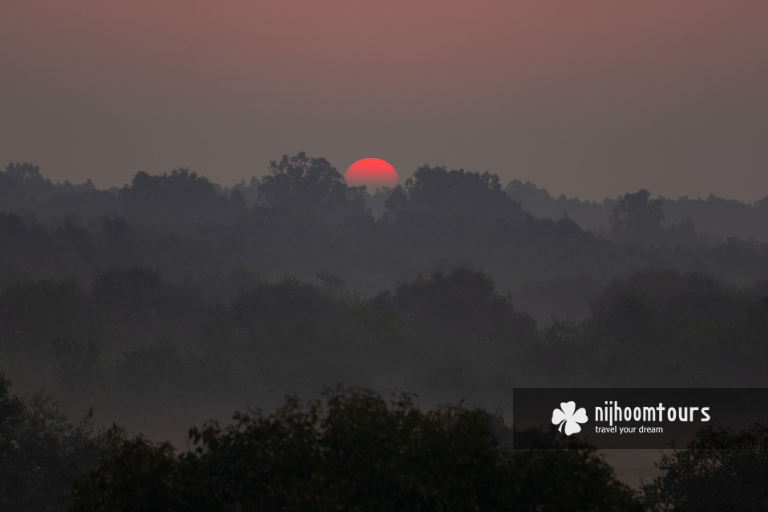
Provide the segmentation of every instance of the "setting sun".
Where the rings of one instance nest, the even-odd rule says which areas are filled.
[[[395,187],[399,181],[399,177],[393,166],[387,162],[383,160],[375,158],[366,158],[357,161],[351,165],[345,174],[345,179],[349,185],[356,186],[366,185],[370,189],[383,186],[390,187]]]

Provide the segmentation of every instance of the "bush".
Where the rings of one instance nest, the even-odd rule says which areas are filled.
[[[708,427],[699,431],[695,439],[686,448],[664,456],[657,466],[665,474],[642,488],[652,510],[674,510],[678,512],[692,511],[745,512],[768,510],[768,425],[757,424],[746,430],[737,433],[724,427]]]
[[[207,510],[327,511],[331,510],[400,511],[498,510],[599,511],[640,510],[640,504],[626,487],[615,479],[611,469],[590,450],[513,453],[500,442],[494,417],[482,410],[448,405],[426,413],[419,410],[410,396],[402,395],[389,402],[370,391],[330,392],[324,407],[319,400],[303,405],[295,398],[289,398],[286,405],[268,417],[258,412],[234,415],[235,424],[222,429],[215,421],[189,432],[194,449],[177,454],[169,443],[155,445],[141,437],[125,441],[110,459],[75,484],[72,511]]]
[[[68,480],[85,471],[92,470],[98,465],[100,459],[123,433],[118,429],[94,434],[89,421],[90,412],[78,426],[71,425],[59,411],[57,405],[48,397],[38,394],[26,399],[10,394],[10,382],[0,372],[0,509],[4,512],[52,511],[65,510],[59,498],[69,491]]]

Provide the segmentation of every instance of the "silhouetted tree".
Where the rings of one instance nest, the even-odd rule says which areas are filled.
[[[520,205],[502,191],[499,178],[496,174],[467,172],[462,169],[448,171],[446,167],[432,167],[425,165],[418,168],[414,175],[406,181],[405,186],[408,192],[411,207],[426,214],[442,217],[451,217],[462,216],[485,219],[502,218],[515,221],[525,215]],[[403,209],[403,199],[398,196],[394,200],[391,196],[387,204],[396,208]]]
[[[7,512],[43,511],[48,512],[63,511],[65,507],[60,500],[70,489],[70,479],[83,472],[93,470],[123,433],[118,429],[107,432],[94,433],[90,423],[90,414],[77,426],[68,423],[55,402],[39,393],[29,398],[22,399],[11,393],[9,381],[0,372],[0,510]]]
[[[72,511],[175,510],[268,510],[315,511],[338,510],[394,511],[472,510],[499,511],[545,510],[554,512],[575,510],[640,511],[642,506],[629,489],[617,481],[611,469],[591,452],[577,451],[560,454],[513,454],[500,443],[493,417],[483,410],[449,406],[423,413],[407,394],[388,403],[373,392],[335,393],[330,396],[325,407],[314,401],[303,407],[295,397],[269,417],[258,412],[235,415],[236,424],[222,429],[215,421],[190,432],[190,440],[197,448],[177,455],[170,444],[154,445],[142,437],[123,442],[118,451],[97,470],[80,479],[74,489]]]
[[[23,163],[10,163],[5,170],[5,175],[13,180],[18,188],[24,193],[24,197],[41,201],[50,199],[55,193],[55,188],[49,179],[43,177],[38,166],[25,162]]]
[[[40,181],[44,180],[40,172],[39,167],[29,163],[25,162],[23,163],[11,163],[6,167],[5,172],[7,176],[17,181],[29,180],[32,181]]]
[[[656,466],[664,473],[642,488],[644,496],[653,511],[740,512],[755,512],[768,510],[768,425],[757,424],[738,433],[724,427],[712,426],[700,430],[693,441],[685,449],[677,450],[671,455],[664,455]]]
[[[113,243],[121,240],[125,240],[134,236],[135,232],[124,217],[113,215],[111,216],[106,216],[102,218],[102,230],[107,241]]]
[[[262,347],[271,347],[279,352],[287,352],[289,358],[299,346],[306,351],[315,351],[321,348],[320,340],[324,338],[323,332],[319,327],[332,319],[336,300],[328,296],[329,292],[321,287],[292,278],[287,278],[274,283],[263,282],[243,290],[237,294],[230,306],[232,325],[239,329],[244,329],[254,334]]]
[[[502,296],[497,293],[492,279],[481,272],[466,268],[457,268],[446,274],[437,271],[429,280],[420,275],[414,282],[398,284],[392,297],[398,310],[408,322],[422,334],[428,336],[441,335],[462,336],[486,344],[519,342],[535,334],[536,322],[527,313],[515,311],[509,296]]]
[[[227,198],[217,195],[215,188],[207,178],[201,177],[185,168],[172,171],[170,175],[166,174],[155,176],[151,176],[145,172],[140,172],[135,175],[130,186],[123,187],[118,194],[125,207],[126,214],[129,218],[138,222],[170,227],[183,228],[193,225],[209,224],[220,220],[226,209]]]
[[[17,199],[18,189],[15,181],[4,173],[0,173],[0,207],[5,211],[7,211],[14,206]]]
[[[641,243],[649,243],[657,239],[662,231],[661,223],[665,218],[663,210],[663,199],[656,199],[649,202],[650,192],[643,189],[633,194],[625,194],[616,205],[610,219],[611,229],[614,235],[622,239],[627,239]]]
[[[342,176],[325,158],[309,158],[303,151],[293,156],[284,155],[280,161],[271,160],[269,167],[270,174],[263,178],[258,188],[260,196],[267,204],[284,208],[296,214],[317,217],[328,223],[337,224],[354,215],[366,212],[365,199],[365,187],[352,187],[347,185]]]
[[[20,350],[35,357],[39,365],[45,361],[38,358],[50,350],[50,343],[55,339],[75,334],[83,319],[82,300],[77,282],[71,281],[38,280],[12,284],[0,297],[0,350],[6,350],[11,353]]]
[[[700,273],[681,273],[675,270],[655,269],[636,273],[623,280],[614,280],[597,296],[591,301],[592,316],[590,323],[593,329],[604,329],[618,338],[630,340],[644,339],[648,342],[651,337],[658,336],[664,339],[670,331],[687,329],[697,324],[732,319],[745,311],[750,299],[747,295],[723,287],[712,276]]]
[[[386,211],[396,214],[408,207],[408,196],[406,191],[402,185],[397,185],[391,192],[390,196],[384,203]]]

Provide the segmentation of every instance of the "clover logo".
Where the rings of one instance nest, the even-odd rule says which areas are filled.
[[[574,401],[569,402],[564,402],[560,404],[560,409],[554,409],[552,416],[552,424],[559,425],[558,431],[563,432],[563,425],[565,425],[565,434],[568,436],[581,431],[580,423],[586,423],[588,420],[585,408],[576,409],[576,405]]]

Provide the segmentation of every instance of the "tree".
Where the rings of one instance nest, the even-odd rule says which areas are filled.
[[[49,200],[56,192],[55,187],[49,179],[43,177],[38,166],[26,162],[22,163],[11,163],[6,167],[4,175],[12,179],[25,198],[31,198],[39,200]]]
[[[237,293],[230,305],[233,323],[237,328],[265,332],[271,331],[301,333],[305,335],[317,324],[329,317],[334,300],[327,290],[315,285],[301,281],[295,278],[285,278],[275,283],[260,282]],[[302,342],[302,336],[286,336]]]
[[[38,166],[25,162],[21,164],[17,163],[11,163],[6,167],[5,172],[6,175],[16,181],[30,180],[31,181],[41,181],[44,179],[41,174]]]
[[[95,433],[90,426],[90,412],[78,426],[71,425],[59,411],[55,402],[39,393],[26,400],[10,393],[10,382],[0,372],[0,510],[7,512],[43,511],[48,512],[65,510],[59,499],[70,489],[68,480],[85,471],[95,469],[99,460],[122,434],[120,429]]]
[[[503,192],[498,175],[487,172],[482,174],[471,172],[467,172],[462,169],[449,171],[446,167],[432,167],[425,165],[418,168],[412,177],[406,181],[405,186],[409,195],[409,202],[412,208],[425,214],[440,217],[467,217],[485,219],[503,218],[510,220],[523,218],[524,213],[519,204]],[[405,209],[401,197],[388,201],[387,208]]]
[[[384,203],[386,211],[395,214],[408,208],[408,196],[406,191],[402,185],[398,185],[392,190],[390,195]]]
[[[661,223],[665,218],[663,207],[664,202],[661,198],[649,201],[650,193],[647,189],[643,189],[633,194],[629,193],[624,195],[615,206],[610,219],[611,230],[616,236],[622,239],[627,239],[641,243],[649,243],[657,239],[662,231]]]
[[[142,438],[124,441],[112,457],[75,483],[72,511],[204,510],[225,511],[243,510],[298,511],[357,510],[364,511],[513,511],[546,510],[624,511],[639,510],[639,503],[594,452],[578,450],[565,454],[514,454],[499,441],[498,422],[486,411],[449,405],[423,413],[409,395],[401,395],[388,402],[370,391],[330,392],[324,407],[318,400],[303,405],[295,398],[289,398],[284,406],[268,417],[258,412],[234,415],[236,423],[223,429],[215,422],[189,432],[194,449],[177,455],[169,443],[155,445]]]
[[[221,219],[227,210],[227,197],[217,195],[215,187],[207,178],[200,176],[186,168],[180,168],[161,175],[152,176],[142,171],[135,175],[130,186],[126,185],[119,193],[120,200],[124,204],[126,213],[129,218],[142,223],[159,225],[167,227],[184,227],[211,223]]]
[[[723,286],[712,276],[696,272],[682,273],[676,270],[652,269],[635,273],[621,280],[615,279],[590,301],[592,316],[589,321],[590,328],[622,340],[630,341],[648,340],[653,337],[666,340],[676,339],[678,333],[702,324],[711,325],[716,322],[729,322],[740,318],[746,311],[751,299],[748,295]]]
[[[8,211],[8,207],[14,205],[18,200],[22,194],[17,190],[18,188],[15,181],[10,177],[3,173],[0,173],[0,204],[5,211]]]
[[[336,225],[357,214],[366,213],[365,187],[352,187],[347,185],[342,176],[325,158],[308,158],[304,151],[292,156],[284,155],[279,162],[272,160],[269,166],[270,174],[264,177],[258,187],[260,198],[270,205],[284,208],[296,214],[318,217],[328,223]]]
[[[665,455],[656,466],[665,473],[642,487],[644,495],[653,511],[740,512],[764,511],[768,509],[768,425],[756,424],[748,429],[736,432],[729,428],[712,426],[699,430],[694,440],[685,449],[676,451],[671,455]]]
[[[429,280],[420,275],[413,283],[398,284],[392,298],[398,311],[415,330],[425,336],[433,336],[436,332],[441,336],[463,336],[490,346],[495,343],[521,340],[534,334],[536,329],[536,321],[526,313],[515,310],[508,295],[504,296],[497,294],[492,278],[482,272],[463,267],[452,270],[448,273],[436,272]]]
[[[136,265],[128,267],[108,267],[97,270],[92,277],[91,284],[94,299],[101,305],[124,304],[134,314],[146,310],[156,309],[163,303],[165,287],[162,276],[158,270],[145,266]]]
[[[73,280],[60,281],[52,280],[33,280],[11,284],[0,296],[0,349],[9,353],[21,350],[28,354],[34,354],[33,362],[43,365],[42,355],[47,354],[50,349],[50,343],[55,339],[73,335],[83,318],[82,297],[77,283]]]

